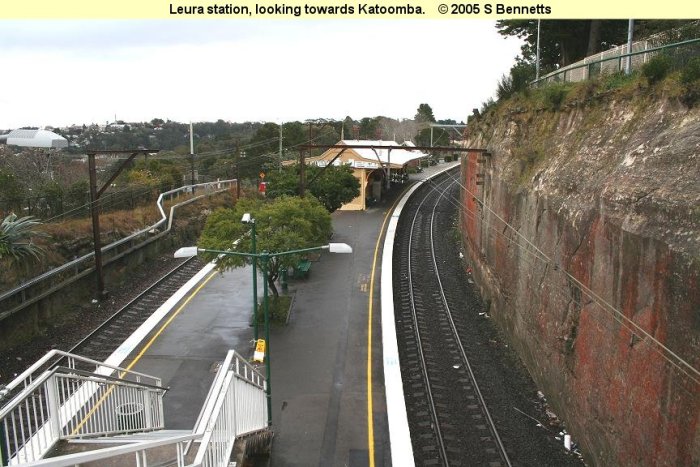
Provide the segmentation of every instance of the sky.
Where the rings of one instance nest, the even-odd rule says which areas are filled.
[[[110,122],[116,119],[131,122],[149,121],[154,118],[178,121],[288,121],[318,118],[338,119],[383,116],[400,119],[413,118],[420,103],[429,103],[437,119],[465,120],[472,110],[494,95],[498,79],[509,70],[520,50],[521,40],[499,36],[494,22],[485,20],[343,20],[0,20],[0,48],[3,66],[0,95],[0,129],[12,129],[24,126],[57,126]]]

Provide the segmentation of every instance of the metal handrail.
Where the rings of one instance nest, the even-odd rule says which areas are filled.
[[[124,380],[123,378],[106,375],[97,375],[88,371],[72,368],[61,366],[56,366],[55,371],[60,372],[64,372],[67,374],[84,377],[93,380],[97,377],[101,381],[113,382],[130,386],[162,391],[166,392],[171,388],[158,385],[150,384],[139,381]]]
[[[224,451],[224,455],[218,450],[212,449],[212,446],[217,439],[211,440],[219,437],[215,436],[223,431],[229,431],[233,424],[230,420],[231,416],[230,412],[234,409],[229,401],[234,395],[232,389],[233,374],[230,372],[226,372],[226,376],[223,382],[223,393],[217,398],[216,403],[207,424],[207,429],[203,435],[201,444],[192,466],[211,465],[219,465],[214,462],[208,462],[220,458],[227,459],[230,455],[235,439],[235,428],[234,430],[233,436],[226,436]]]
[[[158,430],[163,428],[162,397],[168,388],[160,387],[160,379],[57,350],[48,353],[11,383],[13,389],[25,388],[0,410],[0,422],[13,437],[0,446],[0,452],[10,456],[11,464],[67,466],[132,453],[145,457],[145,449],[176,443],[178,465],[184,466],[187,453],[193,441],[201,441],[193,466],[227,465],[234,441],[239,437],[267,430],[267,405],[265,401],[265,380],[258,370],[233,350],[229,351],[214,380],[192,434],[154,441],[140,442],[126,446],[39,460],[58,440]],[[130,401],[143,407],[143,415],[133,419],[124,420],[114,416],[115,408]],[[46,364],[58,357],[68,357],[68,367],[56,367],[43,371]],[[21,426],[23,413],[35,412],[28,433]],[[76,362],[96,364],[95,373],[74,368]],[[126,374],[156,382],[156,385],[123,379]],[[111,376],[115,371],[120,372],[118,376]],[[21,431],[21,439],[15,435]]]
[[[207,426],[208,421],[211,415],[224,382],[227,372],[232,371],[236,379],[240,379],[251,385],[263,390],[265,389],[265,381],[263,375],[243,357],[233,350],[229,350],[225,359],[218,371],[207,395],[202,408],[195,423],[193,432],[198,433],[203,433]]]
[[[236,178],[222,181],[210,182],[194,185],[188,185],[162,193],[159,196],[156,204],[162,218],[154,224],[103,247],[101,251],[105,253],[163,225],[168,220],[167,227],[163,233],[171,231],[174,212],[175,208],[188,204],[207,195],[205,194],[197,196],[170,207],[170,217],[167,216],[162,206],[164,197],[180,192],[186,192],[191,191],[193,187],[208,188],[217,186],[217,190],[223,190],[237,182]],[[7,291],[0,293],[0,302],[1,302],[35,285],[56,275],[69,270],[93,258],[95,252],[90,252],[80,257],[46,272],[34,277],[21,285]],[[4,319],[12,314],[11,312],[0,313],[0,320]],[[221,186],[226,186],[226,188],[221,188]]]
[[[160,378],[129,370],[58,350],[49,352],[12,382],[7,391],[22,389],[0,408],[0,457],[13,465],[37,460],[44,456],[58,440],[78,437],[163,429],[162,397],[168,389],[162,386]],[[143,415],[120,419],[119,409],[123,404],[141,407]],[[67,367],[55,366],[45,371],[46,364],[60,357],[67,359]],[[94,371],[86,371],[76,368],[77,363],[94,365]]]
[[[216,403],[216,398],[223,384],[227,370],[223,370],[230,367],[235,352],[233,350],[229,350],[225,359],[215,376],[215,378],[211,385],[202,408],[199,413],[193,429],[193,433],[203,434],[206,428],[207,422]]]
[[[32,375],[43,366],[57,357],[64,357],[72,360],[95,365],[96,369],[103,368],[113,370],[109,373],[117,372],[134,375],[138,378],[147,378],[152,380],[156,386],[160,386],[161,379],[149,375],[102,362],[56,349],[48,352],[41,358],[18,376],[12,381],[6,385],[1,396],[17,388],[23,383],[27,387],[28,383],[32,383],[33,380]],[[0,396],[0,401],[3,399]]]
[[[135,453],[158,447],[187,442],[195,441],[201,438],[201,435],[193,434],[187,435],[180,435],[162,439],[128,444],[123,446],[111,447],[46,459],[28,463],[22,465],[28,467],[40,466],[63,467],[73,466],[85,463],[108,459],[120,455]]]
[[[196,423],[193,432],[203,436],[201,444],[194,461],[193,466],[208,465],[220,465],[215,462],[211,463],[213,459],[221,460],[227,458],[233,445],[233,441],[239,436],[251,432],[249,425],[253,423],[253,432],[267,428],[267,406],[264,402],[265,381],[261,374],[241,356],[231,349],[218,371]],[[259,407],[263,412],[259,419],[259,424],[255,424],[255,419],[245,419],[244,414],[237,413],[238,404],[245,401],[255,408],[255,398],[250,398],[251,392],[259,391],[260,399]],[[189,452],[189,444],[184,452]],[[222,448],[222,439],[225,444]]]
[[[619,61],[627,57],[631,57],[639,55],[657,52],[662,50],[680,47],[688,45],[700,43],[700,38],[696,38],[672,44],[654,47],[642,50],[613,56],[594,61],[586,62],[585,59],[578,63],[575,63],[554,71],[532,82],[531,85],[537,85],[543,82],[549,81],[549,79],[558,75],[583,68],[586,68],[606,62],[615,60]]]

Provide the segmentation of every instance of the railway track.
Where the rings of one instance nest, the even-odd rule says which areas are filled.
[[[435,252],[435,231],[445,227],[436,223],[436,211],[442,198],[455,195],[457,186],[452,178],[440,178],[406,218],[408,234],[400,237],[399,254],[400,272],[398,276],[399,305],[396,310],[397,330],[401,335],[405,344],[402,358],[407,404],[416,465],[440,465],[449,466],[472,465],[511,466],[510,460],[483,397],[459,335],[458,322],[453,315],[444,291]]]
[[[464,209],[460,203],[459,174],[451,171],[435,178],[418,189],[404,207],[398,223],[393,256],[393,282],[396,329],[405,399],[415,466],[484,466],[537,465],[578,466],[583,465],[577,455],[564,449],[560,424],[546,413],[547,406],[527,370],[492,320],[464,263],[460,256],[461,245],[457,212]]]
[[[91,332],[69,350],[69,352],[99,361],[103,361],[107,358],[140,326],[171,296],[203,267],[204,263],[195,257],[186,260],[179,264],[130,301]]]

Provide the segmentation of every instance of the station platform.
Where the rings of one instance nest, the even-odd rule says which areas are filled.
[[[269,465],[274,467],[301,466],[392,466],[383,369],[380,293],[382,231],[393,205],[409,185],[395,185],[385,198],[366,211],[338,211],[333,214],[334,242],[348,243],[353,249],[352,255],[336,255],[325,252],[312,264],[309,278],[289,281],[289,292],[294,298],[288,325],[272,325],[270,339],[272,414],[274,440]],[[250,323],[253,304],[252,272],[249,267],[218,273],[209,264],[172,305],[171,309],[122,361],[124,366],[134,363],[133,370],[161,378],[164,385],[171,387],[164,400],[165,424],[167,429],[192,429],[216,372],[228,349],[234,349],[244,356],[253,354],[253,329]],[[424,179],[457,163],[433,166],[412,177]],[[258,279],[258,298],[262,301],[262,281]]]

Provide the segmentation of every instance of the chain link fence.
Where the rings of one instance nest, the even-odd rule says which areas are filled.
[[[700,56],[700,20],[680,28],[653,35],[645,40],[634,42],[629,51],[627,44],[587,57],[580,61],[557,70],[548,74],[533,82],[533,85],[538,86],[548,83],[565,82],[578,82],[606,74],[611,74],[626,71],[629,63],[630,71],[639,70],[655,56],[662,54],[669,57],[672,69],[678,69],[685,65],[690,58]]]

